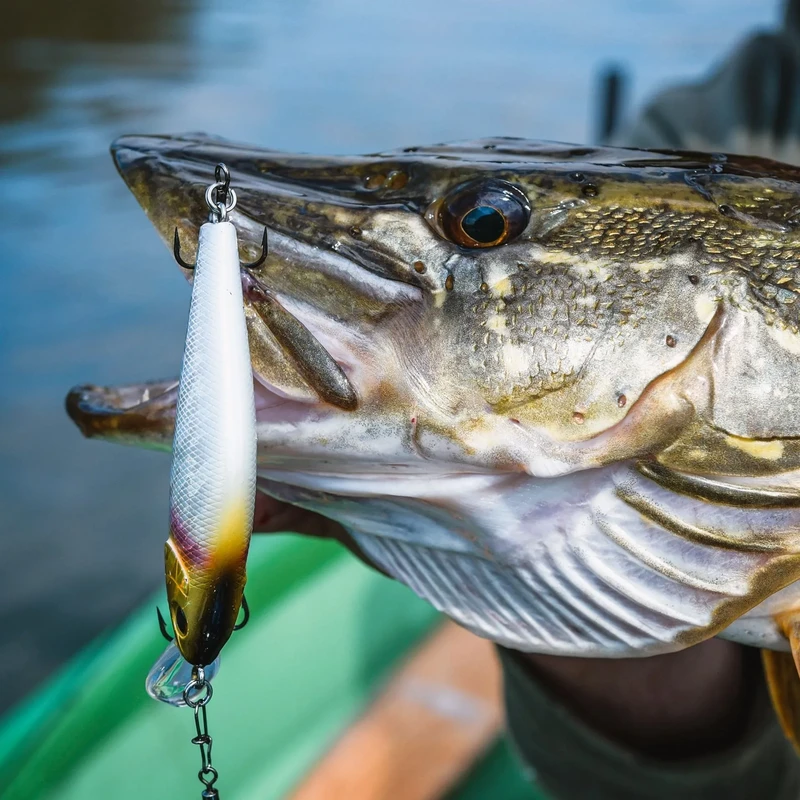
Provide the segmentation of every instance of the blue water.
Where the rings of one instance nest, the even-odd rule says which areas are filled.
[[[14,701],[103,628],[112,625],[162,581],[162,543],[166,533],[167,457],[82,440],[63,412],[63,397],[72,384],[125,382],[178,374],[189,292],[172,261],[114,171],[106,147],[123,133],[204,131],[287,150],[353,153],[489,135],[512,135],[580,142],[591,140],[595,120],[593,95],[597,70],[611,61],[626,67],[633,79],[625,104],[629,115],[658,88],[704,75],[747,31],[778,22],[778,3],[749,0],[668,0],[653,2],[578,0],[560,3],[526,0],[406,0],[402,3],[324,0],[166,3],[158,0],[43,0],[3,10],[0,49],[0,583],[0,708]]]

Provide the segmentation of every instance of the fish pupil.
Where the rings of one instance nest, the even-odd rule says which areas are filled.
[[[503,236],[505,229],[505,218],[498,210],[490,206],[479,206],[466,213],[461,222],[461,226],[464,232],[476,242],[486,244],[497,241]]]

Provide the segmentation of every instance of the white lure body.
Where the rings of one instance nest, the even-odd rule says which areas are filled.
[[[245,562],[251,533],[256,479],[256,433],[253,379],[244,313],[236,230],[229,221],[203,223],[200,232],[186,342],[176,412],[170,491],[170,536],[166,547],[167,588],[177,645],[190,664],[210,663],[229,636],[240,608],[245,578]]]

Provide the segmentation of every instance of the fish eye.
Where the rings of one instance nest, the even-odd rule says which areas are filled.
[[[188,630],[188,622],[184,611],[176,602],[173,607],[174,613],[174,623],[177,631],[183,636],[185,636]]]
[[[527,198],[516,186],[501,180],[484,180],[461,185],[453,190],[440,202],[436,216],[437,227],[444,236],[456,244],[472,248],[492,247],[508,243],[520,235],[529,222],[531,210]]]

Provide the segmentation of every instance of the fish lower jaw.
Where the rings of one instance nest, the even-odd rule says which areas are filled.
[[[522,474],[349,475],[260,470],[259,488],[272,496],[320,513],[344,526],[371,560],[452,618],[479,635],[520,651],[604,657],[635,657],[676,651],[716,636],[771,649],[785,649],[786,644],[773,619],[786,610],[800,606],[800,541],[792,532],[800,529],[800,508],[737,508],[675,493],[648,479],[631,462],[545,480]]]

